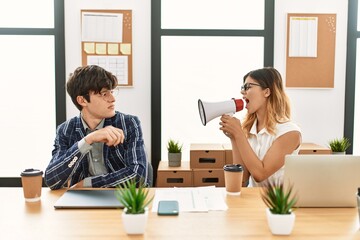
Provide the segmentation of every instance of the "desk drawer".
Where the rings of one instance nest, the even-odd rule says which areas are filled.
[[[157,180],[157,187],[192,187],[192,175],[191,171],[158,171]]]
[[[200,186],[211,186],[224,187],[225,185],[224,174],[224,170],[222,169],[200,169],[202,170],[197,169],[193,169],[193,179],[194,185],[195,187]]]
[[[193,169],[201,168],[202,169],[210,169],[215,168],[213,169],[221,168],[224,166],[225,162],[225,151],[222,146],[221,144],[191,144],[190,149],[190,168]]]
[[[300,147],[299,154],[332,154],[332,153],[331,149],[328,148],[317,144],[311,143],[302,143]]]

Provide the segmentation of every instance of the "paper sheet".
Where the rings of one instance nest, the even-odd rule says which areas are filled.
[[[82,15],[82,41],[95,42],[122,42],[123,34],[123,14],[107,13],[83,12]]]
[[[290,20],[289,56],[290,57],[317,57],[317,43],[318,21],[318,17],[291,17]]]
[[[104,68],[105,69],[110,72],[117,77],[118,81],[118,84],[128,84],[128,56],[87,56],[87,61],[89,65],[97,65]]]
[[[182,188],[160,189],[156,189],[154,198],[153,203],[152,212],[157,212],[158,204],[159,200],[177,200],[179,203],[179,212],[199,212],[218,211],[218,210],[222,211],[227,210],[227,206],[224,199],[224,189],[220,188],[216,188],[214,185],[209,187]]]

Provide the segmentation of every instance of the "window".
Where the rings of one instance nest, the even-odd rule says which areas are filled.
[[[347,53],[346,72],[345,107],[344,136],[351,140],[352,144],[348,150],[347,153],[359,155],[360,153],[360,138],[359,134],[354,133],[359,133],[360,129],[360,123],[359,125],[360,115],[360,97],[359,99],[360,88],[359,84],[355,83],[360,81],[360,67],[359,63],[360,59],[360,48],[358,47],[360,42],[360,33],[358,23],[360,22],[358,4],[358,0],[350,0],[348,4],[348,36]]]
[[[64,15],[64,5],[63,1],[36,0],[32,1],[20,0],[10,0],[0,8],[0,50],[1,54],[0,65],[3,71],[1,81],[3,90],[0,99],[2,114],[0,121],[3,130],[0,145],[2,153],[0,175],[0,186],[15,186],[19,181],[20,172],[26,168],[38,168],[44,171],[51,157],[51,152],[55,135],[56,127],[59,123],[65,120],[65,92],[64,88],[65,80],[64,37],[63,21]]]
[[[264,29],[264,0],[254,0],[250,1],[246,0],[195,0],[166,0],[161,2],[161,19],[162,29],[241,29],[255,29],[260,30]]]
[[[203,101],[224,101],[233,98],[243,98],[239,91],[243,81],[243,76],[251,69],[259,68],[263,66],[264,45],[264,37],[235,37],[213,36],[208,37],[200,36],[182,36],[178,37],[172,36],[164,36],[162,39],[162,56],[161,58],[162,76],[161,133],[161,140],[166,143],[169,138],[177,139],[184,144],[183,149],[183,159],[189,159],[189,145],[191,143],[220,143],[227,142],[225,136],[219,130],[219,121],[214,120],[210,122],[204,127],[201,122],[198,110],[198,101],[199,97]],[[162,152],[161,159],[167,159],[167,150],[162,145]],[[241,115],[245,112],[241,112],[236,115]]]
[[[0,119],[0,124],[3,130],[3,137],[0,145],[4,154],[1,159],[3,167],[0,170],[1,176],[14,176],[17,170],[33,167],[44,169],[45,162],[50,160],[51,154],[51,149],[54,138],[55,120],[55,89],[54,36],[39,36],[7,35],[5,36],[0,36],[0,51],[3,55],[0,59],[0,65],[7,70],[2,72],[3,90],[0,96],[0,103],[2,111],[2,116]]]
[[[360,46],[360,40],[359,36],[356,40],[356,44],[357,48],[356,53],[356,76],[354,84],[355,84],[354,105],[354,118],[353,122],[354,124],[353,131],[352,136],[353,134],[353,154],[358,155],[360,155],[360,135],[354,133],[360,133],[360,95],[360,84],[356,84],[356,82],[360,83]]]
[[[219,130],[218,121],[209,122],[205,127],[201,124],[197,104],[198,99],[205,101],[221,101],[241,97],[240,90],[243,76],[249,71],[254,69],[273,65],[274,1],[262,0],[251,1],[237,0],[226,0],[222,1],[206,0],[192,1],[188,0],[176,1],[157,0],[152,2],[152,123],[152,163],[156,171],[160,159],[167,159],[166,141],[170,138],[177,140],[184,144],[184,152],[189,153],[190,143],[223,143],[226,139]],[[183,159],[189,160],[189,156],[183,155]]]
[[[29,1],[21,0],[7,0],[0,9],[0,28],[54,28],[54,2],[47,0],[33,0]]]

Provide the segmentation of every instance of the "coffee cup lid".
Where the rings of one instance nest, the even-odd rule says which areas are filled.
[[[44,173],[40,170],[31,168],[29,169],[25,169],[25,170],[21,172],[21,176],[39,176],[43,174]]]
[[[243,169],[241,165],[239,164],[228,164],[224,166],[224,170],[227,171],[235,172],[239,172],[243,171]]]

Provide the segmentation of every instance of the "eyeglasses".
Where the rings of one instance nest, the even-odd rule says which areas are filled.
[[[251,88],[252,85],[257,86],[263,87],[259,84],[255,83],[246,83],[242,86],[241,87],[241,91],[246,91]]]
[[[103,91],[98,94],[105,100],[110,100],[111,98],[112,97],[110,96],[115,97],[118,95],[119,91],[118,87],[117,89],[116,87],[115,89]]]
[[[118,87],[117,89],[116,87],[115,89],[103,91],[97,94],[99,95],[101,95],[99,96],[103,98],[103,100],[107,101],[111,99],[111,95],[112,97],[116,97],[118,95],[119,91]],[[82,96],[89,96],[89,94],[85,94]]]

